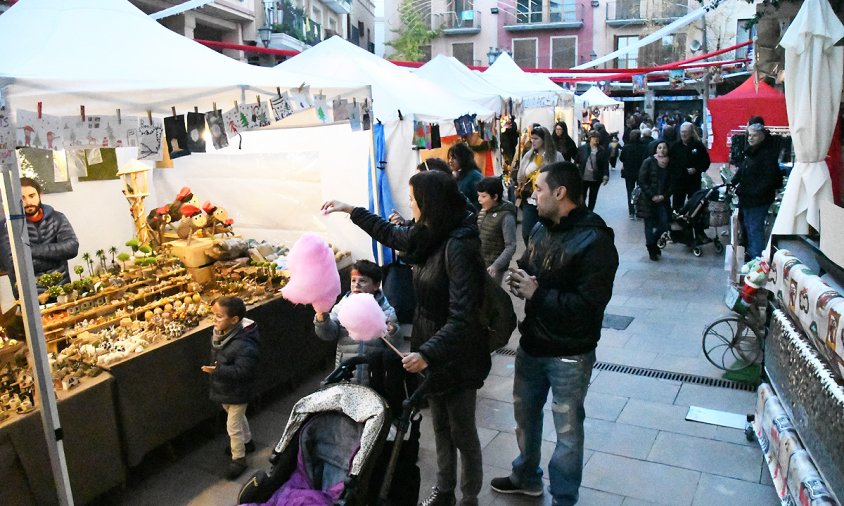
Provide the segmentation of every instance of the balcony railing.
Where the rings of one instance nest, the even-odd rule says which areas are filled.
[[[322,35],[322,29],[320,24],[313,21],[306,17],[290,13],[286,13],[282,18],[282,22],[273,26],[273,31],[277,33],[283,33],[309,45],[314,46],[323,40]]]
[[[689,13],[688,4],[666,0],[608,0],[606,4],[606,15],[607,25],[615,26],[642,25],[649,21],[658,24],[667,24]]]
[[[433,28],[441,30],[444,35],[458,35],[479,33],[481,30],[481,12],[476,10],[465,10],[460,12],[450,11],[433,14]]]
[[[330,9],[334,12],[340,14],[350,14],[352,9],[352,4],[351,0],[323,0],[323,3]]]
[[[502,10],[499,16],[504,15],[503,23],[505,30],[510,31],[544,30],[575,29],[583,27],[583,4],[565,3],[550,11],[547,15],[540,11],[524,11]]]

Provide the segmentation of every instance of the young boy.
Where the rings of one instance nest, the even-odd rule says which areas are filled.
[[[211,365],[202,366],[201,371],[210,374],[210,399],[215,402],[219,402],[227,413],[226,429],[230,439],[229,449],[232,459],[224,476],[230,480],[235,480],[247,467],[245,454],[255,450],[246,416],[247,405],[251,398],[253,385],[259,361],[259,333],[255,322],[245,318],[246,309],[243,300],[237,297],[224,296],[217,299],[212,306],[213,321]]]
[[[357,342],[350,338],[346,329],[341,326],[337,318],[340,309],[351,294],[366,293],[373,295],[384,313],[387,321],[387,339],[393,344],[398,347],[399,342],[398,335],[399,326],[394,308],[390,305],[380,288],[382,279],[381,267],[371,261],[359,260],[352,266],[350,290],[332,309],[330,313],[317,313],[314,320],[315,332],[320,339],[327,341],[338,341],[336,355],[335,366],[339,365],[342,361],[361,354],[368,354],[379,353],[387,347],[380,338],[365,342]],[[362,366],[357,369],[357,383],[368,384],[368,370]]]

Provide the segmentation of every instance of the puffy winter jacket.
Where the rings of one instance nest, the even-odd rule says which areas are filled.
[[[639,172],[638,183],[641,189],[641,194],[636,206],[638,217],[645,218],[652,216],[657,206],[666,206],[669,193],[669,175],[671,164],[664,168],[660,168],[657,161],[652,155],[643,162]],[[658,195],[664,196],[666,200],[660,203],[654,203],[652,198]]]
[[[417,305],[415,312],[411,337],[411,350],[419,352],[425,359],[433,376],[430,393],[440,393],[456,388],[480,388],[489,372],[491,363],[486,344],[486,335],[479,323],[480,306],[482,302],[485,271],[481,260],[478,233],[473,216],[467,212],[464,222],[451,232],[448,238],[432,248],[427,256],[413,264],[413,282]],[[376,240],[394,249],[408,251],[416,227],[396,226],[362,208],[355,208],[351,214],[352,221]]]
[[[598,215],[583,207],[578,207],[556,225],[543,219],[531,234],[527,248],[518,265],[529,274],[537,277],[538,287],[531,299],[525,302],[525,317],[519,326],[522,336],[519,344],[529,354],[535,356],[571,356],[586,353],[596,348],[600,336],[604,311],[612,295],[612,288],[619,261],[614,241],[614,233]]]
[[[738,185],[736,191],[739,198],[739,208],[751,208],[771,205],[775,199],[776,190],[782,187],[783,177],[779,167],[777,149],[769,136],[761,144],[755,147],[749,146],[745,151],[745,157],[731,182],[734,185]]]
[[[70,222],[64,214],[57,211],[50,205],[42,204],[43,218],[37,222],[24,221],[27,226],[34,272],[36,277],[46,273],[60,272],[64,275],[60,284],[71,282],[67,260],[74,258],[78,252],[78,241]],[[5,219],[0,222],[0,262],[2,266],[9,274],[15,296],[17,295],[12,255]],[[37,285],[38,293],[44,292],[45,288]]]
[[[688,144],[684,144],[682,140],[678,140],[669,147],[669,158],[671,162],[670,183],[672,192],[685,191],[691,194],[701,189],[702,174],[706,172],[710,165],[710,159],[708,151],[702,142],[692,139]],[[688,168],[695,168],[695,174],[688,174]]]
[[[251,399],[258,366],[260,341],[257,325],[254,321],[247,319],[242,320],[243,328],[224,340],[221,346],[217,347],[212,346],[211,358],[212,363],[216,363],[216,368],[210,375],[210,399],[221,404],[247,404]]]
[[[623,165],[621,176],[626,179],[638,179],[639,170],[643,162],[647,157],[647,145],[639,141],[631,141],[624,145],[619,158]]]

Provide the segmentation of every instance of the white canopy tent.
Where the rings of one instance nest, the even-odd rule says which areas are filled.
[[[441,136],[454,135],[455,130],[453,120],[465,114],[478,114],[478,119],[491,120],[495,112],[473,102],[464,100],[437,84],[417,76],[336,36],[291,58],[277,66],[277,70],[297,72],[327,77],[338,76],[370,84],[372,89],[374,121],[380,121],[384,124],[387,155],[386,166],[393,198],[396,209],[405,216],[409,216],[409,205],[407,183],[418,162],[417,153],[412,150],[413,120],[439,123]]]
[[[174,106],[179,113],[201,107],[204,112],[216,103],[226,110],[235,102],[253,101],[257,95],[272,96],[280,88],[286,90],[308,83],[328,96],[371,97],[369,86],[245,65],[199,45],[164,28],[125,0],[22,0],[0,17],[0,42],[6,50],[0,62],[0,107],[5,107],[10,124],[0,126],[0,141],[14,136],[15,111],[35,111],[39,106],[45,115],[61,116],[78,115],[82,105],[88,115],[115,115],[119,109],[123,117],[168,114]],[[8,221],[20,284],[28,343],[33,354],[43,423],[60,503],[68,505],[70,493],[60,438],[56,438],[58,418],[44,345],[29,249],[19,235],[20,191],[14,157],[8,157],[12,145],[0,146],[5,212],[15,216]],[[74,192],[46,195],[43,200],[65,213],[75,227],[82,252],[122,243],[135,233],[119,180],[84,183],[73,181]],[[171,187],[190,184],[188,172],[180,182],[158,184],[162,174],[175,175],[186,165],[217,165],[214,154],[197,154],[174,161],[176,169],[154,171],[148,203],[173,198]],[[339,172],[358,173],[365,189],[367,145],[360,154],[338,153],[330,167]],[[254,189],[266,187],[266,181],[255,181],[250,208],[262,208],[267,215],[297,211],[285,208],[283,199]],[[202,195],[225,207],[229,187],[219,182],[213,185],[214,195]],[[321,188],[319,171],[314,170],[301,178],[318,181],[308,189]],[[274,174],[268,165],[262,175],[276,182],[288,173]],[[282,192],[296,191],[282,182],[272,187]],[[295,123],[311,122],[293,115],[284,122]],[[366,189],[356,197],[347,192],[346,198],[366,198]],[[39,45],[26,43],[38,33]],[[240,180],[253,174],[239,174],[231,178]],[[131,148],[117,150],[125,158]],[[340,135],[336,128],[325,135]]]
[[[623,102],[617,101],[608,96],[597,87],[593,86],[579,97],[583,102],[583,107],[587,107],[591,110],[597,109],[599,121],[603,124],[608,132],[617,132],[622,133],[624,129],[624,113]]]
[[[538,123],[552,130],[556,117],[561,117],[569,126],[570,134],[577,143],[577,121],[578,117],[574,93],[565,90],[546,77],[527,73],[522,70],[507,53],[503,52],[488,69],[481,74],[483,78],[497,87],[505,90],[512,96],[519,97],[519,107],[515,113],[519,118],[522,129],[531,124]]]
[[[415,75],[436,83],[448,84],[450,91],[462,99],[476,103],[499,114],[503,112],[506,106],[506,101],[511,98],[519,98],[513,96],[508,92],[499,88],[472,71],[455,58],[437,54],[433,59],[414,71]]]
[[[821,201],[832,202],[833,196],[829,171],[824,159],[829,149],[840,107],[844,66],[844,48],[837,45],[844,35],[844,28],[827,0],[806,0],[779,43],[785,50],[785,92],[788,118],[795,149],[796,158],[773,229],[774,234],[807,234],[810,226],[822,232],[821,226],[831,226],[820,222]],[[833,228],[842,224],[831,224]]]

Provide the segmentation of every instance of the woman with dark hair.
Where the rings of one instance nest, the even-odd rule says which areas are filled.
[[[644,219],[644,230],[646,241],[646,247],[651,261],[658,261],[661,251],[657,244],[659,238],[668,228],[668,205],[667,198],[669,191],[670,164],[668,143],[663,140],[657,143],[655,154],[645,159],[639,171],[638,182],[641,189],[641,194],[636,205],[636,211],[638,216]]]
[[[487,336],[479,321],[485,281],[477,228],[454,179],[438,171],[424,171],[410,178],[410,205],[415,222],[414,226],[396,226],[363,208],[336,201],[328,201],[321,207],[324,212],[345,212],[350,214],[353,222],[377,241],[405,253],[404,259],[413,265],[413,283],[417,302],[411,338],[411,352],[402,359],[404,369],[411,373],[427,372],[429,388],[427,392],[435,435],[438,468],[437,483],[429,497],[420,504],[428,506],[455,504],[455,490],[457,482],[457,451],[460,451],[462,504],[475,505],[483,478],[481,450],[475,419],[476,394],[489,372],[491,364],[486,342]]]
[[[449,148],[447,153],[448,163],[457,181],[458,188],[463,195],[472,203],[476,210],[479,208],[475,186],[483,177],[479,167],[475,161],[474,153],[470,147],[465,142],[459,142]]]
[[[577,147],[573,139],[569,136],[567,124],[563,121],[559,121],[555,124],[552,136],[553,142],[556,149],[562,156],[565,161],[570,161],[577,156]]]
[[[584,201],[591,212],[595,207],[598,193],[601,185],[607,185],[609,178],[609,150],[601,144],[600,140],[601,136],[600,132],[593,130],[588,133],[589,144],[582,145],[578,153],[577,164],[579,168],[584,185]]]
[[[488,274],[500,284],[516,250],[516,219],[517,209],[513,204],[503,198],[503,187],[501,179],[497,177],[486,177],[477,184],[477,199],[481,206],[477,219],[481,242],[481,252]]]
[[[529,234],[538,221],[538,217],[535,202],[532,196],[540,169],[546,165],[563,160],[562,156],[557,150],[551,138],[550,132],[543,127],[535,125],[530,136],[531,147],[524,155],[520,163],[517,178],[517,198],[522,200],[522,234],[525,245],[527,245]]]

